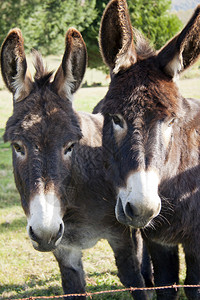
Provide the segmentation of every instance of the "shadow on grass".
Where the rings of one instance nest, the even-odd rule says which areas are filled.
[[[12,152],[9,143],[4,143],[3,138],[4,129],[0,129],[0,200],[1,198],[0,205],[0,209],[2,209],[14,206],[19,206],[21,205],[20,201],[20,197],[17,190],[15,186],[13,173],[12,160]]]
[[[3,287],[0,286],[0,294],[2,294],[1,300],[12,299],[18,299],[36,297],[39,299],[42,296],[48,297],[53,296],[63,295],[63,291],[61,286],[61,282],[60,284],[54,284],[45,288],[39,289],[41,288],[34,288],[29,286],[29,284],[19,285],[6,285]],[[121,300],[125,300],[132,299],[132,298],[129,294],[129,292],[121,292],[113,293],[115,292],[111,293],[108,293],[96,295],[92,296],[92,299],[103,300],[104,299],[108,300],[112,299]],[[115,286],[104,284],[103,285],[99,285],[94,287],[87,287],[86,289],[88,293],[98,292],[99,291],[103,291],[114,290],[122,288],[121,286]],[[42,282],[43,284],[41,285],[41,280],[40,282],[36,282],[37,286],[46,286],[49,283],[45,281]],[[62,297],[58,298],[62,300]],[[88,299],[91,299],[89,296]],[[6,296],[6,294],[8,295],[10,296]],[[15,295],[12,294],[14,293]]]
[[[6,299],[16,299],[33,297],[40,296],[62,295],[63,293],[60,281],[60,275],[58,274],[59,275],[54,275],[50,277],[51,278],[45,280],[37,279],[34,275],[29,278],[28,281],[23,284],[10,284],[0,285],[0,297],[1,300]]]
[[[48,279],[44,280],[38,279],[34,276],[31,276],[28,281],[23,284],[19,285],[15,284],[0,285],[0,300],[12,299],[16,299],[36,297],[39,299],[42,295],[46,297],[51,296],[63,295],[63,291],[61,285],[61,281],[60,274],[55,274],[57,275],[53,275]],[[103,300],[103,299],[110,300],[108,299],[125,300],[132,299],[129,294],[129,292],[121,292],[119,293],[103,294],[92,296],[92,299]],[[120,289],[124,287],[118,285],[100,284],[95,286],[87,286],[86,288],[87,292],[91,293],[95,292],[113,290]],[[93,273],[96,275],[102,275],[105,273]],[[87,298],[90,299],[90,297]]]
[[[55,275],[57,276],[53,276],[46,280],[38,280],[33,276],[29,281],[29,282],[22,285],[15,285],[15,284],[0,286],[0,300],[13,299],[18,299],[36,297],[39,299],[43,296],[47,297],[46,299],[50,299],[48,297],[55,296],[63,295],[64,294],[61,286],[61,282],[60,275]],[[113,300],[111,299],[120,300],[131,300],[132,298],[128,292],[122,292],[117,292],[101,294],[90,297],[89,295],[87,299],[100,300]],[[91,293],[114,290],[113,291],[119,289],[123,289],[123,287],[118,285],[106,284],[101,284],[94,286],[86,286],[86,292]],[[179,300],[185,300],[187,299],[184,293],[183,287],[179,292]],[[102,275],[105,273],[93,273],[98,275],[98,274]],[[153,299],[156,299],[156,295],[154,293]],[[40,287],[44,287],[41,290]],[[62,300],[62,297],[58,298]]]
[[[18,299],[36,297],[39,299],[43,296],[47,297],[46,299],[50,299],[48,297],[55,296],[64,295],[61,285],[61,279],[59,274],[56,275],[53,275],[48,279],[45,280],[37,279],[38,278],[32,275],[26,283],[19,285],[13,284],[7,285],[3,285],[5,286],[0,285],[0,300],[13,299]],[[129,292],[119,292],[107,293],[91,296],[86,299],[101,300],[131,300],[132,298]],[[125,288],[120,285],[114,284],[101,284],[93,286],[86,286],[86,292],[91,293],[114,290]],[[184,294],[184,290],[180,288],[179,295],[179,300],[185,300],[187,299]],[[106,272],[98,273],[99,272],[94,272],[89,275],[100,276],[106,274]],[[153,298],[153,299],[157,299],[156,298],[155,292]],[[58,298],[62,300],[62,297]]]
[[[104,272],[94,272],[87,274],[87,277],[90,278],[91,277],[92,278],[96,276],[98,277],[99,276],[105,275],[109,272],[106,271]],[[110,271],[109,274],[112,275],[116,276],[117,275],[117,271]]]
[[[1,148],[4,148],[6,145],[6,148],[9,144],[8,143],[4,143],[3,136],[5,132],[5,129],[1,128],[0,129],[0,142]]]
[[[3,234],[9,231],[9,232],[12,231],[16,231],[18,229],[25,228],[27,223],[26,217],[24,215],[24,217],[17,219],[15,219],[11,222],[7,221],[9,222],[4,222],[0,224],[0,233],[4,233]]]
[[[63,288],[56,286],[58,285],[47,287],[49,288],[41,289],[29,289],[26,284],[22,285],[7,285],[3,287],[3,290],[0,286],[0,294],[12,294],[12,296],[1,296],[1,300],[12,299],[18,299],[25,298],[38,297],[39,300],[39,296],[47,296],[61,295],[63,294],[62,289]],[[12,292],[14,292],[15,295],[14,296]]]

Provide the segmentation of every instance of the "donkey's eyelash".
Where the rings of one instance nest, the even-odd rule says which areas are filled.
[[[72,151],[72,150],[74,146],[74,144],[72,144],[72,145],[66,148],[64,152],[64,154],[66,154]]]
[[[168,127],[170,127],[174,124],[175,120],[175,118],[174,118],[168,123]]]
[[[115,124],[117,125],[121,125],[121,121],[119,117],[114,115],[112,118]]]
[[[66,154],[71,153],[74,147],[76,142],[72,142],[72,143],[67,144],[69,145],[64,146],[64,155],[68,155]]]
[[[110,115],[110,117],[111,117],[114,124],[120,126],[122,129],[123,127],[123,120],[117,115]]]
[[[25,154],[25,149],[23,145],[19,145],[18,143],[12,143],[12,145],[16,152],[19,153],[24,156]]]
[[[41,148],[37,145],[35,145],[35,150],[39,151],[40,149]]]

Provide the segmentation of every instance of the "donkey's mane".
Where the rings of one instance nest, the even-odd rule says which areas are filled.
[[[143,34],[135,28],[133,28],[133,34],[135,43],[135,47],[137,54],[140,58],[145,59],[150,57],[154,55],[155,55],[156,52],[152,46],[151,46],[149,41],[145,38]]]
[[[53,72],[54,71],[48,71],[47,67],[44,64],[42,56],[38,51],[34,50],[33,49],[32,55],[33,53],[34,62],[34,66],[36,71],[34,77],[34,79],[38,86],[41,87],[48,84],[50,82]]]

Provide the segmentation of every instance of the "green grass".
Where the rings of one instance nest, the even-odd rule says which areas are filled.
[[[41,253],[34,250],[28,238],[26,231],[26,219],[21,206],[19,196],[14,183],[12,167],[12,156],[9,144],[4,144],[2,137],[6,121],[12,113],[12,97],[4,88],[2,81],[0,81],[0,183],[0,299],[4,299],[37,296],[46,296],[62,294],[60,278],[60,273],[56,261],[51,253]],[[105,290],[122,287],[122,286],[117,276],[117,272],[112,251],[106,241],[100,241],[96,246],[83,252],[84,269],[86,273],[87,291],[91,292]],[[107,90],[107,87],[100,87],[94,88],[81,88],[75,96],[74,105],[75,109],[91,112],[93,108],[99,100],[103,98]],[[200,97],[200,78],[182,79],[179,84],[184,96],[196,97]],[[98,72],[90,71],[86,77],[87,83],[102,82],[104,86],[105,82],[105,75]],[[112,295],[102,295],[93,297],[92,299],[114,299],[125,300],[132,299],[128,293],[121,293]],[[51,65],[50,69],[56,69],[60,62],[60,58],[51,57]],[[182,255],[181,272],[181,280],[182,284],[185,276],[185,268],[183,256]],[[182,290],[180,299],[186,299]]]

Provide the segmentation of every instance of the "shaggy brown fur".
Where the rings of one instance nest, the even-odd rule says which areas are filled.
[[[1,53],[2,74],[7,87],[12,91],[14,98],[14,111],[7,123],[4,139],[11,142],[13,153],[13,165],[16,184],[21,197],[22,206],[29,221],[33,214],[37,214],[35,219],[41,225],[34,230],[35,223],[27,226],[29,236],[35,248],[40,251],[53,251],[60,268],[64,293],[85,293],[85,278],[82,263],[82,250],[94,246],[98,240],[103,238],[107,239],[114,252],[121,282],[126,286],[144,286],[144,281],[140,269],[142,245],[140,233],[136,231],[133,235],[135,239],[134,243],[129,228],[117,222],[114,214],[115,194],[112,185],[106,182],[102,161],[102,131],[103,119],[101,115],[93,115],[74,111],[70,100],[82,81],[86,65],[86,48],[80,33],[73,28],[68,31],[66,37],[66,47],[62,63],[54,78],[44,67],[40,55],[35,54],[35,63],[36,73],[33,81],[27,74],[26,63],[21,32],[17,29],[13,29],[4,42]],[[49,206],[48,201],[52,200],[52,192],[54,202],[51,202],[50,210],[58,211],[57,207],[62,208],[59,212],[61,222],[58,232],[49,232],[47,220],[53,221],[52,228],[55,224],[57,215],[52,215],[50,219],[44,210]],[[146,292],[132,292],[134,299],[148,299]],[[87,297],[70,297],[69,299],[84,299]],[[145,275],[151,285],[152,278]],[[38,204],[31,208],[33,202]],[[139,241],[141,246],[136,246]]]
[[[127,190],[127,194],[131,192],[127,187],[127,178],[138,171],[156,170],[159,175],[158,196],[160,197],[162,206],[160,214],[149,223],[149,214],[153,215],[153,211],[141,210],[141,214],[136,213],[135,199],[124,200],[123,205],[119,195],[116,206],[116,215],[119,221],[125,224],[136,227],[144,220],[148,220],[145,225],[149,225],[144,231],[155,268],[155,279],[157,284],[172,283],[177,279],[178,267],[175,271],[169,261],[159,260],[158,246],[151,241],[171,247],[182,243],[185,252],[187,267],[186,284],[200,284],[199,228],[200,224],[200,213],[198,205],[200,197],[199,191],[200,173],[199,165],[200,131],[200,101],[192,99],[186,99],[182,97],[174,80],[179,73],[191,65],[200,57],[200,4],[196,9],[191,19],[182,31],[157,53],[151,49],[145,41],[138,36],[137,32],[131,28],[127,5],[125,0],[111,0],[108,5],[103,15],[100,32],[100,47],[104,60],[108,65],[111,71],[111,81],[108,93],[99,106],[105,118],[103,132],[104,159],[108,176],[117,189]],[[200,289],[185,289],[188,299],[200,299]],[[165,293],[158,294],[159,299],[176,299],[177,295],[173,293],[165,297]],[[120,141],[116,138],[125,127],[127,133]],[[167,278],[161,280],[164,271]],[[136,40],[134,45],[134,35],[137,35]],[[134,185],[130,188],[134,191]],[[166,137],[167,132],[171,132]]]

